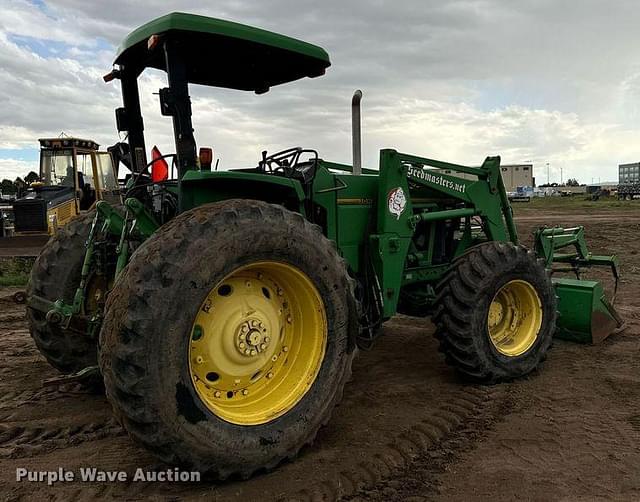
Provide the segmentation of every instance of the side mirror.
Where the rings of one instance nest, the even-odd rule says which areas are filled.
[[[161,114],[164,116],[175,116],[177,111],[176,102],[175,97],[170,88],[160,88],[159,91],[159,97],[161,109]]]
[[[116,122],[118,132],[130,131],[130,125],[127,113],[125,107],[121,107],[116,109],[115,113],[116,117]]]

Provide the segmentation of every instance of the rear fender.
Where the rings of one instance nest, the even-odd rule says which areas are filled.
[[[188,171],[181,181],[181,211],[185,211],[204,204],[237,198],[261,200],[267,202],[281,205],[293,211],[305,214],[304,202],[306,197],[301,184],[298,180],[274,175],[243,171],[220,171],[216,172],[200,171]]]

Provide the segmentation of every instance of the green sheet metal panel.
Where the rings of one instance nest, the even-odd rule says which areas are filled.
[[[302,203],[305,197],[302,187],[299,181],[293,179],[254,172],[248,172],[239,170],[221,171],[205,171],[189,170],[182,179],[182,189],[181,193],[183,208],[187,210],[207,203],[236,198],[244,198],[262,200],[272,203],[283,204],[290,209],[304,213]]]
[[[179,42],[182,57],[187,61],[188,82],[199,84],[260,92],[265,92],[269,87],[304,77],[314,77],[324,74],[326,68],[330,66],[329,56],[325,50],[315,45],[279,34],[233,22],[197,15],[176,12],[157,18],[136,29],[126,37],[118,49],[115,64],[133,65],[142,69],[149,67],[166,70],[164,56],[159,47],[149,52],[147,41],[153,35],[170,36]]]

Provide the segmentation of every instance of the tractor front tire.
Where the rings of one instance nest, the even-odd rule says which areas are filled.
[[[283,460],[293,458],[303,446],[310,443],[342,397],[343,388],[350,374],[358,326],[357,308],[345,263],[318,227],[282,207],[253,200],[232,200],[198,207],[176,217],[137,250],[109,296],[100,341],[100,364],[108,397],[116,415],[129,433],[163,461],[208,473],[221,480],[233,475],[247,478],[257,471],[272,469]]]
[[[53,367],[66,374],[74,373],[87,367],[97,365],[97,340],[58,325],[53,325],[47,322],[45,313],[29,307],[29,299],[35,295],[50,301],[61,299],[68,303],[72,302],[79,283],[85,252],[85,244],[96,211],[80,214],[59,230],[50,238],[33,265],[27,289],[27,317],[31,335],[39,350]]]
[[[437,288],[436,312],[434,316],[436,327],[435,335],[448,363],[464,375],[480,382],[491,383],[510,380],[528,374],[543,361],[552,342],[556,318],[556,298],[554,289],[543,263],[527,248],[507,242],[487,242],[474,247],[454,261],[450,270]]]

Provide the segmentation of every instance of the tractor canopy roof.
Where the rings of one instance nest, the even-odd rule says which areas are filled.
[[[130,33],[119,47],[115,62],[125,68],[132,67],[141,72],[146,66],[167,71],[162,39],[170,39],[176,48],[178,57],[186,62],[187,80],[191,83],[242,90],[251,90],[258,93],[265,92],[272,86],[306,77],[316,77],[322,75],[330,64],[328,53],[318,46],[275,33],[236,23],[203,16],[181,13],[171,13],[149,22]]]

